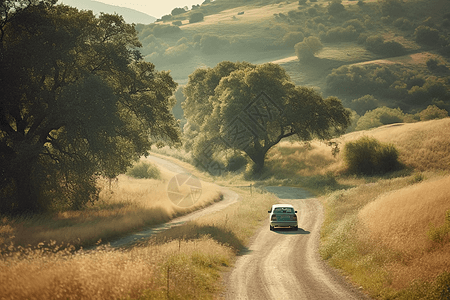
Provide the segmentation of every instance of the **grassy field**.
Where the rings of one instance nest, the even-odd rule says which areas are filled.
[[[40,243],[48,243],[52,240],[59,245],[63,243],[77,247],[94,245],[100,241],[104,243],[119,237],[149,226],[166,222],[175,217],[203,207],[221,199],[221,192],[210,183],[202,182],[202,195],[193,207],[187,208],[175,206],[167,196],[167,185],[169,180],[177,174],[161,168],[161,179],[138,179],[123,175],[118,176],[117,180],[110,183],[107,179],[99,179],[98,183],[101,187],[99,201],[93,204],[83,211],[66,211],[53,214],[16,218],[2,217],[0,225],[0,249],[7,247],[12,243],[14,247],[20,246],[25,247],[29,245],[36,246]]]
[[[268,194],[263,194],[241,190],[237,192],[241,195],[240,201],[219,212],[209,215],[175,228],[166,231],[150,240],[135,247],[117,250],[102,246],[93,251],[74,251],[73,247],[61,251],[56,244],[41,244],[36,248],[22,248],[17,251],[2,255],[0,262],[0,294],[6,299],[54,299],[58,298],[71,299],[112,299],[116,298],[127,299],[213,299],[222,289],[220,282],[221,272],[226,267],[232,265],[235,255],[243,249],[254,232],[267,215],[267,208],[276,202],[276,198]]]

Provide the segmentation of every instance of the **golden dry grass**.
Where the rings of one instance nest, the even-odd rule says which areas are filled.
[[[445,178],[433,181],[429,180],[388,193],[382,195],[370,203],[361,210],[358,215],[361,221],[367,228],[372,238],[378,240],[386,246],[398,251],[410,251],[411,253],[423,250],[430,246],[431,241],[427,234],[431,226],[442,226],[445,221],[445,212],[450,209],[450,176]]]
[[[0,224],[0,247],[12,242],[16,245],[26,246],[30,245],[34,246],[42,242],[56,241],[58,243],[69,243],[77,247],[93,245],[100,240],[105,242],[148,226],[165,222],[175,217],[203,207],[221,199],[221,194],[217,186],[206,182],[202,182],[202,193],[195,205],[188,208],[179,207],[173,204],[168,197],[167,190],[168,181],[177,174],[161,168],[161,180],[132,178],[125,175],[120,175],[117,182],[112,183],[111,189],[107,180],[99,180],[99,184],[102,188],[99,201],[86,209],[81,211],[67,211],[49,215],[13,219],[4,217]]]
[[[428,233],[431,228],[443,226],[445,222],[445,212],[450,209],[450,176],[435,180],[429,180],[388,193],[384,193],[364,207],[358,214],[360,221],[366,228],[366,234],[370,235],[372,242],[401,254],[403,260],[390,262],[386,267],[392,277],[391,285],[395,288],[405,288],[415,280],[430,280],[446,271],[450,272],[450,244],[436,245],[430,238]]]
[[[2,255],[0,261],[0,294],[2,299],[170,299],[212,299],[221,291],[220,280],[220,270],[232,263],[235,253],[243,247],[256,229],[267,215],[267,208],[277,200],[269,194],[254,193],[252,197],[248,191],[241,191],[241,200],[223,210],[178,227],[173,228],[150,240],[128,249],[113,249],[103,246],[94,250],[73,252],[73,246],[60,251],[55,243],[48,245],[41,244],[35,248],[22,248]]]
[[[213,286],[201,272],[204,267],[213,269],[208,276],[217,275],[217,268],[222,265],[227,265],[232,256],[232,251],[211,239],[203,238],[193,241],[184,241],[180,244],[176,241],[159,245],[148,245],[144,247],[138,247],[127,250],[113,250],[106,247],[87,252],[79,251],[73,254],[66,252],[52,252],[53,246],[32,250],[24,250],[20,257],[4,257],[0,262],[0,294],[3,299],[111,299],[126,298],[167,299],[167,268],[170,268],[169,281],[169,295],[174,299],[181,299],[176,295],[183,294],[189,298],[210,293],[194,282],[205,280],[205,284]]]
[[[418,171],[437,170],[450,170],[450,118],[413,123],[406,123],[387,125],[368,130],[353,132],[342,136],[336,140],[342,150],[346,142],[353,141],[365,136],[373,137],[384,143],[393,143],[399,152],[399,160],[405,165]],[[331,148],[324,143],[318,141],[314,141],[308,144],[297,142],[281,142],[268,152],[267,163],[268,169],[275,173],[279,170],[283,170],[283,177],[323,175],[329,172],[339,173],[345,170],[345,165],[340,154],[334,157],[331,152]]]

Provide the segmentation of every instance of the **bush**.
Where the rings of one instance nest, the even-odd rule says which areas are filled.
[[[325,42],[341,42],[354,41],[358,38],[359,34],[355,28],[351,25],[350,25],[345,28],[341,27],[336,27],[332,28],[325,33],[327,34],[323,34],[319,37]]]
[[[313,58],[315,54],[323,48],[323,44],[321,43],[319,38],[312,36],[311,36],[304,39],[303,42],[297,43],[294,48],[295,48],[295,52],[297,57],[301,61],[307,60]]]
[[[439,108],[435,105],[430,105],[424,110],[422,110],[419,114],[420,119],[421,121],[425,121],[435,119],[440,119],[448,117],[448,113],[445,109],[441,109]]]
[[[403,30],[408,30],[412,29],[414,24],[409,20],[405,18],[401,17],[403,18],[400,18],[396,19],[393,23],[394,26]]]
[[[162,24],[155,24],[152,28],[153,35],[156,37],[165,37],[165,36],[181,32],[181,29],[177,26],[168,25]]]
[[[228,160],[227,165],[227,170],[233,172],[237,171],[242,168],[246,166],[248,162],[247,163],[247,159],[244,156],[236,154],[236,155],[231,156]]]
[[[204,20],[204,16],[203,13],[199,12],[196,12],[192,14],[191,15],[189,19],[189,23],[195,23],[200,22]]]
[[[415,29],[415,38],[417,43],[433,46],[438,44],[440,40],[439,34],[438,30],[427,26],[421,25]]]
[[[285,34],[282,41],[283,45],[287,47],[292,49],[296,44],[303,41],[304,40],[304,36],[302,32],[290,32]]]
[[[376,109],[379,105],[379,101],[372,95],[365,95],[365,96],[352,100],[350,104],[350,108],[354,109],[357,113],[361,115],[370,110]]]
[[[199,44],[202,52],[206,54],[214,54],[225,47],[229,46],[230,42],[226,39],[218,36],[212,35],[203,35],[200,40]]]
[[[332,15],[335,15],[340,13],[346,11],[345,7],[340,3],[343,1],[339,0],[333,0],[328,6],[328,13]]]
[[[398,152],[392,144],[384,144],[371,137],[363,137],[355,141],[346,143],[344,147],[344,160],[347,166],[347,169],[350,173],[367,175],[382,174],[398,170],[402,166],[398,160]]]
[[[365,40],[365,45],[368,50],[378,54],[389,56],[397,56],[405,54],[406,52],[405,48],[402,45],[395,41],[391,41],[385,42],[382,36],[370,36]]]
[[[393,109],[383,106],[367,112],[359,119],[357,123],[356,130],[365,130],[385,125],[403,122],[404,118],[404,114],[401,109],[397,108],[398,109]]]
[[[152,164],[148,162],[141,161],[128,170],[126,174],[127,175],[134,178],[160,179],[162,177],[158,168]]]

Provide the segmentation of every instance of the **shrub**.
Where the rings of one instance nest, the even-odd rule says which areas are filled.
[[[355,99],[351,101],[350,106],[353,109],[359,114],[361,115],[370,110],[376,109],[379,105],[379,101],[372,95],[365,95],[365,96]]]
[[[394,17],[402,15],[404,13],[404,9],[402,4],[402,0],[385,0],[381,2],[381,7],[382,13],[383,15],[388,16]]]
[[[128,170],[126,174],[127,175],[131,177],[138,178],[156,179],[160,179],[162,177],[158,168],[152,164],[148,162],[141,161]]]
[[[235,154],[228,159],[227,164],[227,170],[233,172],[237,171],[242,168],[246,166],[248,162],[247,163],[247,159],[244,156],[236,154]]]
[[[340,3],[343,1],[339,0],[333,0],[328,6],[328,13],[332,15],[335,15],[340,13],[346,11],[344,6]]]
[[[303,42],[297,43],[294,48],[295,48],[295,52],[299,60],[305,60],[313,58],[315,54],[323,48],[323,44],[321,43],[319,38],[312,36],[311,36],[304,39]]]
[[[199,44],[202,52],[206,54],[214,54],[216,53],[224,47],[228,46],[230,44],[228,40],[224,38],[218,36],[212,35],[203,35],[200,40]]]
[[[172,25],[177,26],[182,26],[182,21],[176,21],[172,22]]]
[[[415,29],[415,38],[417,43],[428,45],[432,45],[430,46],[436,45],[439,43],[440,39],[438,30],[427,26],[421,25]]]
[[[404,118],[404,114],[401,109],[397,108],[398,109],[393,109],[383,106],[367,112],[359,119],[357,123],[356,130],[365,130],[389,124],[399,123],[403,122]]]
[[[367,175],[382,174],[394,171],[399,169],[401,165],[398,160],[398,152],[392,144],[384,144],[371,137],[363,137],[358,140],[346,143],[344,147],[344,160],[347,166],[347,170],[351,173]]]
[[[419,115],[421,121],[425,121],[435,119],[440,119],[448,117],[448,113],[445,109],[441,109],[439,108],[435,105],[429,105],[428,107],[420,112]]]
[[[401,18],[396,19],[393,23],[394,26],[403,30],[409,30],[413,28],[413,23],[409,20],[403,17]]]
[[[171,11],[171,15],[173,16],[181,14],[186,12],[187,11],[183,8],[175,8]]]
[[[336,42],[353,41],[357,39],[359,35],[356,29],[351,25],[350,25],[345,28],[341,27],[336,27],[332,28],[325,33],[327,34],[323,34],[319,37],[325,42]]]
[[[378,54],[390,56],[396,56],[405,54],[406,50],[405,49],[402,45],[395,41],[391,41],[385,42],[382,36],[368,36],[365,42],[365,45],[368,50]]]
[[[153,35],[156,37],[161,37],[177,33],[181,32],[181,29],[177,26],[168,25],[164,24],[155,24],[152,28]]]
[[[196,12],[192,14],[191,15],[189,19],[189,23],[195,23],[200,22],[204,20],[204,14],[200,12]]]
[[[285,34],[282,40],[283,45],[292,49],[296,44],[303,41],[304,40],[304,36],[302,32],[290,32]]]

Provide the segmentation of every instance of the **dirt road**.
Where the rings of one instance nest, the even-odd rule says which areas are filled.
[[[367,299],[363,294],[348,284],[343,277],[326,265],[321,259],[318,253],[320,227],[323,221],[323,212],[321,203],[305,191],[301,189],[286,187],[267,187],[266,189],[279,197],[282,203],[292,204],[298,212],[299,231],[284,230],[269,231],[269,221],[257,234],[248,251],[238,258],[235,267],[227,279],[226,299],[275,299],[279,300],[292,299]]]
[[[110,246],[114,248],[128,246],[139,241],[141,241],[150,237],[155,234],[168,229],[172,227],[181,225],[187,222],[208,214],[221,210],[237,201],[239,196],[237,193],[226,188],[217,186],[219,187],[223,195],[223,199],[220,201],[204,208],[174,219],[169,222],[143,230],[139,232],[132,234],[114,241],[110,243]],[[187,170],[170,161],[154,156],[148,156],[147,158],[151,160],[161,168],[164,168],[173,172],[180,173],[189,173]]]

